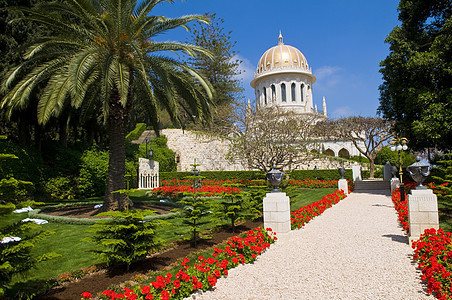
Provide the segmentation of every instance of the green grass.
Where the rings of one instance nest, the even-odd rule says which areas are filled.
[[[30,271],[27,280],[47,280],[65,272],[75,271],[83,267],[88,267],[94,264],[103,262],[101,258],[91,252],[95,247],[94,243],[86,242],[80,240],[91,235],[86,230],[90,230],[88,225],[77,225],[52,223],[42,225],[42,229],[53,231],[56,233],[38,243],[33,252],[37,255],[48,252],[54,252],[62,255],[61,256],[45,262],[40,263],[36,269]],[[312,189],[293,190],[287,192],[291,199],[291,211],[319,200],[325,195],[329,194],[335,191],[334,187],[326,189]],[[168,242],[172,242],[178,240],[187,234],[190,229],[182,224],[182,219],[171,219],[165,220],[168,224],[158,229],[158,237],[163,239]],[[0,218],[0,227],[9,223],[21,220],[27,217],[27,213],[13,214],[9,216]],[[203,226],[201,230],[208,230],[212,228],[212,224],[219,223],[212,214],[208,219],[210,223]],[[141,191],[133,194],[133,200],[143,200],[145,197],[144,192]],[[214,202],[219,200],[212,199]]]
[[[334,193],[337,188],[324,188],[322,189],[306,189],[292,190],[287,192],[287,194],[290,198],[291,206],[291,211],[295,211],[302,207],[309,205],[321,199],[323,196]]]

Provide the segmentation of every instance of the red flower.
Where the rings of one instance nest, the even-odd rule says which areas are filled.
[[[81,294],[81,295],[83,298],[84,299],[90,299],[92,298],[92,294],[86,291]]]

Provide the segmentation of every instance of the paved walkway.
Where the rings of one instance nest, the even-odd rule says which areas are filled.
[[[354,193],[313,220],[303,228],[279,235],[279,240],[260,256],[254,264],[244,265],[230,271],[228,277],[219,280],[215,289],[200,295],[193,295],[194,299],[435,299],[425,293],[426,287],[420,280],[421,274],[412,260],[413,251],[408,244],[408,240],[402,228],[398,225],[396,213],[390,197],[376,191],[369,191],[365,193]]]

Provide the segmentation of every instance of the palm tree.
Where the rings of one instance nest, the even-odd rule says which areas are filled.
[[[205,17],[198,15],[190,15],[177,18],[169,18],[151,15],[152,9],[163,1],[172,3],[172,0],[66,0],[52,3],[42,3],[34,8],[12,8],[23,13],[25,19],[41,23],[49,27],[53,33],[50,37],[43,37],[25,52],[25,61],[7,74],[1,88],[6,94],[1,103],[1,108],[6,110],[9,115],[28,106],[32,95],[38,87],[41,91],[37,107],[38,120],[40,124],[44,124],[53,117],[58,117],[65,107],[87,111],[97,108],[102,110],[105,124],[108,128],[110,157],[104,205],[105,210],[125,209],[127,205],[126,197],[111,191],[125,189],[125,132],[130,112],[135,102],[143,105],[151,117],[154,128],[158,125],[157,111],[162,108],[168,111],[173,121],[178,122],[180,102],[199,120],[208,120],[210,116],[210,106],[213,89],[209,82],[188,66],[173,56],[167,55],[168,51],[175,52],[182,52],[191,56],[202,55],[211,56],[210,52],[200,47],[176,42],[158,42],[156,37],[174,28],[181,27],[188,29],[186,24],[193,21],[208,22]]]

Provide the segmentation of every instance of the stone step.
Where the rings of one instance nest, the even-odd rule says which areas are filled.
[[[376,180],[359,180],[354,182],[354,189],[355,191],[364,190],[390,190],[390,181]]]

